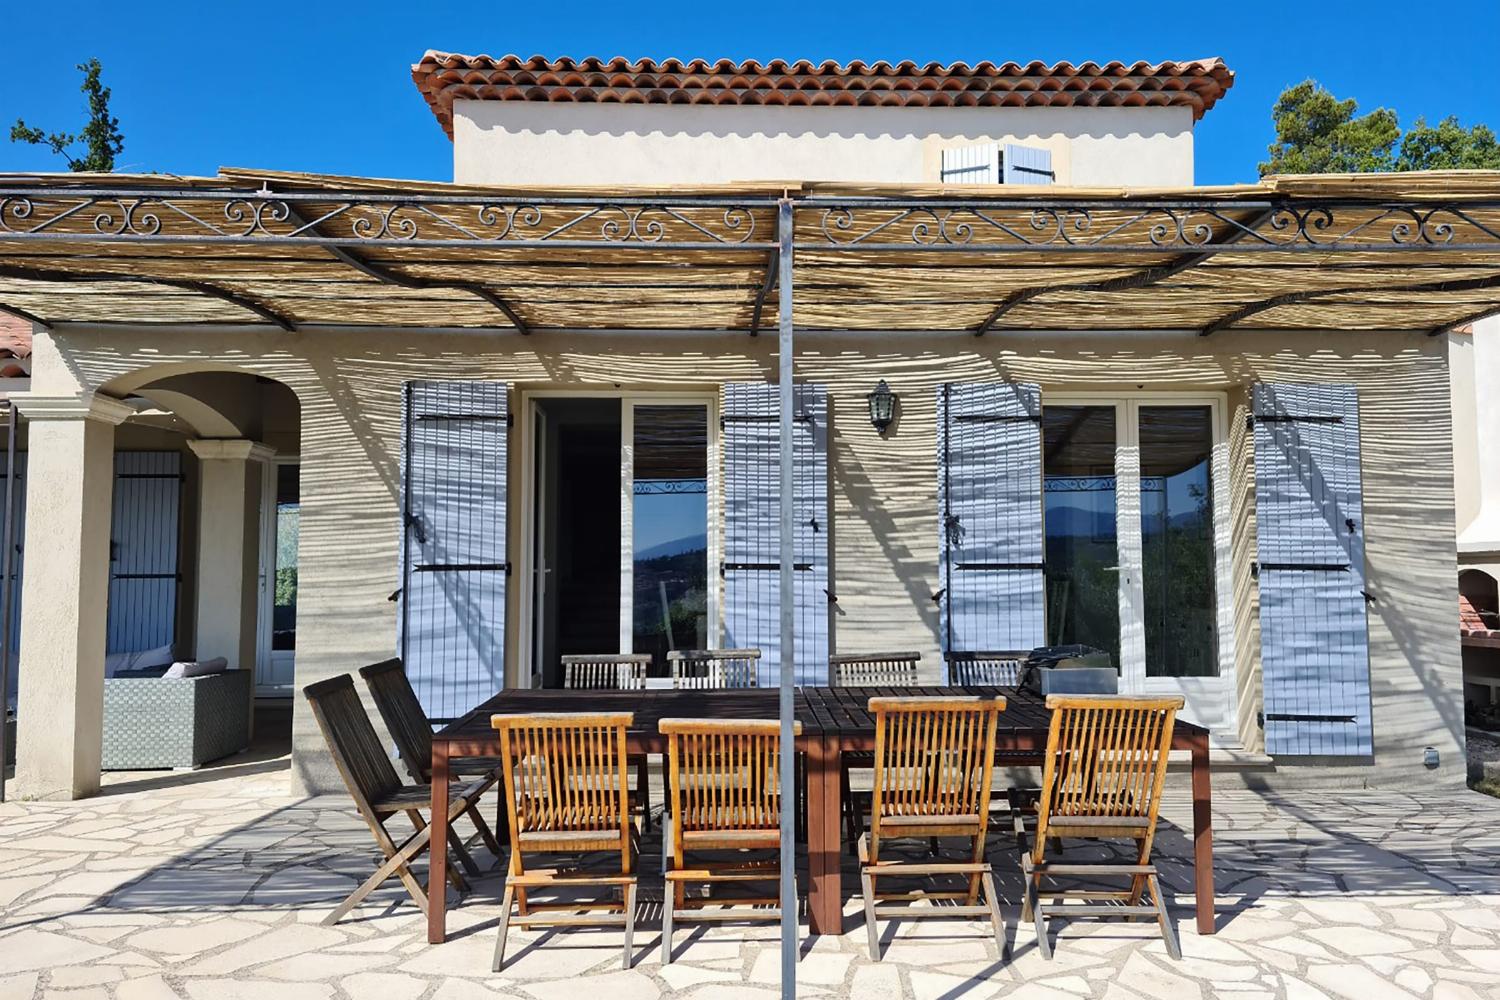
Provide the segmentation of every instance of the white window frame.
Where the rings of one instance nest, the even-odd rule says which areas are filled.
[[[507,684],[528,687],[533,685],[535,620],[532,580],[535,571],[532,542],[539,515],[533,506],[536,495],[535,403],[543,399],[568,398],[618,399],[621,407],[620,476],[621,504],[620,591],[620,653],[630,653],[633,640],[633,449],[634,407],[642,405],[705,405],[707,424],[707,529],[708,533],[706,609],[710,642],[716,646],[722,629],[721,588],[718,583],[718,568],[722,560],[722,490],[720,414],[720,389],[671,390],[587,388],[567,389],[516,389],[517,436],[520,467],[513,499],[520,531],[512,550],[519,550],[517,583],[518,607],[515,654],[507,663]]]
[[[1149,390],[1122,393],[1048,391],[1044,386],[1041,398],[1043,413],[1050,406],[1113,406],[1116,414],[1116,527],[1120,572],[1118,589],[1122,688],[1125,693],[1154,694],[1184,694],[1190,704],[1203,704],[1217,695],[1211,685],[1222,685],[1223,721],[1211,731],[1217,745],[1238,745],[1238,695],[1235,670],[1236,656],[1233,598],[1231,488],[1227,393]],[[1148,678],[1145,672],[1144,610],[1133,600],[1143,584],[1138,578],[1143,568],[1140,495],[1139,412],[1142,406],[1209,406],[1213,435],[1210,471],[1212,489],[1216,620],[1219,676],[1211,678]],[[1136,574],[1137,582],[1128,581],[1127,568]]]

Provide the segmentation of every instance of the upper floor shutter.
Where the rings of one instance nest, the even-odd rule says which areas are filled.
[[[778,387],[772,383],[725,384],[721,419],[724,460],[724,626],[726,647],[761,649],[759,685],[776,686],[780,675],[780,523],[779,408]],[[826,685],[829,648],[829,518],[827,448],[828,414],[826,387],[800,383],[794,387],[794,649],[796,683]]]
[[[997,143],[988,143],[972,146],[941,150],[940,182],[948,184],[996,184],[1000,182],[1000,152]]]
[[[1358,407],[1355,386],[1336,384],[1258,384],[1252,390],[1264,729],[1266,753],[1363,756],[1372,754],[1371,717]]]
[[[174,643],[176,632],[179,567],[178,562],[182,476],[181,453],[173,451],[117,452],[114,456],[109,586],[105,650],[109,653],[142,651]]]
[[[1031,650],[1045,642],[1041,425],[1041,395],[1037,385],[1009,383],[945,384],[938,389],[939,541],[942,645],[946,652]]]
[[[455,719],[503,688],[507,563],[507,467],[508,419],[506,383],[480,381],[423,381],[406,383],[403,464],[402,598],[400,647],[407,674],[428,716],[435,721]]]
[[[1003,167],[1003,184],[1049,185],[1055,183],[1055,175],[1052,166],[1052,155],[1049,149],[1011,144],[1006,144],[1003,151],[1002,163]]]

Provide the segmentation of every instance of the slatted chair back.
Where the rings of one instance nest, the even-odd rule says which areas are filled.
[[[563,670],[563,687],[570,689],[613,690],[641,690],[645,688],[645,680],[652,658],[650,654],[571,654],[560,657]]]
[[[878,856],[880,836],[982,836],[987,829],[998,716],[1006,707],[1005,697],[935,697],[871,698],[868,705],[876,727],[870,856]]]
[[[499,736],[512,844],[520,849],[512,852],[512,871],[517,872],[521,850],[621,850],[624,870],[629,872],[631,824],[625,734],[634,717],[631,713],[558,713],[522,715],[493,715],[491,721]]]
[[[668,737],[668,767],[674,856],[680,867],[684,850],[756,846],[750,841],[769,840],[765,847],[779,844],[780,807],[779,756],[780,723],[776,720],[662,719],[658,730]],[[794,734],[801,735],[801,723],[794,721]]]
[[[894,652],[844,655],[836,655],[829,658],[831,677],[835,686],[846,687],[896,686],[916,686],[919,682],[919,665],[922,655],[918,652]]]
[[[396,746],[397,752],[415,782],[424,783],[429,779],[432,753],[432,730],[431,725],[410,683],[401,658],[392,658],[360,668],[360,673],[370,692],[381,717]]]
[[[1148,853],[1156,822],[1176,715],[1184,703],[1183,697],[1103,697],[1050,695],[1045,704],[1052,713],[1045,757],[1033,858],[1040,863],[1049,829],[1056,835],[1128,836],[1144,841],[1143,854]]]
[[[361,702],[351,676],[345,674],[306,686],[304,692],[336,766],[361,812],[370,820],[376,814],[372,803],[390,798],[403,784]]]
[[[711,689],[734,688],[749,688],[758,686],[758,663],[761,657],[760,649],[716,649],[712,650],[671,650],[667,655],[674,687]]]
[[[948,684],[956,686],[1018,686],[1021,666],[1029,653],[1014,651],[951,651],[944,654],[948,675]]]

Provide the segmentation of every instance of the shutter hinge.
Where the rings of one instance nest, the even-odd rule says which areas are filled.
[[[1367,605],[1376,605],[1378,602],[1375,596],[1367,590],[1361,590],[1361,594]]]
[[[942,599],[946,592],[946,587],[931,594],[931,599],[933,603],[941,603]]]
[[[1253,431],[1255,422],[1255,418],[1254,414],[1247,414],[1245,420],[1246,431]]]
[[[515,419],[514,413],[508,411],[506,415],[506,424],[507,428],[514,427]]]
[[[1260,565],[1258,561],[1251,561],[1250,568],[1252,579],[1258,580],[1260,575]]]
[[[1265,715],[1264,711],[1257,711],[1256,716],[1257,725],[1259,729],[1264,730],[1265,726]]]
[[[837,605],[838,599],[835,593],[830,588],[824,588],[824,592],[828,598],[828,603]]]
[[[391,593],[387,598],[388,602],[394,603],[398,602],[401,597],[404,589],[399,587]]]
[[[962,544],[963,530],[959,516],[949,513],[943,518],[943,525],[948,546],[958,546]]]
[[[427,538],[425,531],[422,526],[422,520],[420,516],[409,511],[405,516],[404,520],[407,528],[412,531],[416,539],[419,544],[426,544]]]

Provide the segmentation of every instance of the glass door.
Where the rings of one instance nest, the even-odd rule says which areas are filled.
[[[1183,695],[1186,718],[1210,728],[1222,743],[1237,741],[1231,642],[1232,616],[1222,590],[1228,575],[1227,447],[1218,398],[1163,394],[1102,401],[1063,398],[1045,401],[1043,424],[1043,452],[1048,644],[1086,644],[1109,652],[1121,670],[1121,692]]]
[[[652,654],[654,674],[666,673],[666,653],[672,650],[701,649],[715,645],[710,630],[710,461],[709,404],[627,401],[625,415],[626,461],[622,540],[622,651]]]
[[[1047,645],[1083,644],[1107,651],[1118,665],[1121,653],[1118,507],[1116,459],[1119,420],[1115,405],[1044,405],[1043,426],[1043,460]]]
[[[1137,495],[1132,514],[1132,541],[1126,562],[1133,585],[1131,597],[1133,653],[1128,659],[1131,689],[1147,693],[1181,694],[1186,700],[1184,716],[1211,729],[1224,741],[1237,740],[1230,640],[1232,624],[1222,590],[1229,577],[1229,539],[1226,490],[1227,444],[1221,431],[1218,401],[1162,398],[1133,399],[1128,406],[1130,435],[1123,452],[1132,469]]]

